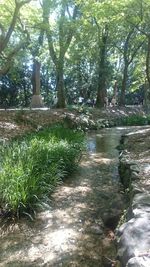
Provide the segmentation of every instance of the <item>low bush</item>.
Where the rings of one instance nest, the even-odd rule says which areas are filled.
[[[149,125],[150,123],[150,117],[149,115],[145,116],[135,115],[131,115],[131,116],[119,118],[118,122],[117,123],[118,125],[129,126],[134,126]]]
[[[45,129],[37,133],[28,134],[28,135],[20,139],[12,141],[11,143],[3,148],[1,154],[0,189],[0,203],[4,210],[9,210],[16,214],[28,211],[37,203],[48,197],[58,183],[60,183],[64,177],[72,172],[76,167],[81,155],[81,152],[84,146],[84,138],[82,133],[63,128],[64,127],[60,125]]]

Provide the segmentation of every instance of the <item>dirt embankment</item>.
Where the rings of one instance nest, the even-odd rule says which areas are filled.
[[[114,107],[109,107],[105,109],[83,109],[82,106],[79,110],[57,109],[46,109],[48,108],[30,110],[30,109],[19,110],[15,109],[9,110],[0,110],[0,140],[8,140],[14,136],[21,135],[32,130],[36,130],[42,126],[43,127],[55,123],[64,121],[64,118],[69,117],[69,124],[71,120],[76,125],[82,124],[86,129],[90,124],[90,129],[94,128],[97,121],[98,121],[101,127],[103,120],[113,121],[116,119],[133,115],[144,115],[144,111],[143,111],[142,107],[126,107],[122,108]],[[72,126],[72,124],[68,126]],[[104,126],[105,128],[105,123]]]

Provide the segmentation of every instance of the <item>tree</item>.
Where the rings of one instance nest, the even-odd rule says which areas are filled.
[[[56,27],[55,31],[57,32],[57,36],[52,30],[52,28],[50,24],[49,25],[49,20],[50,14],[52,7],[51,3],[47,0],[43,0],[43,24],[45,28],[47,38],[48,42],[49,52],[52,60],[55,66],[56,72],[56,88],[58,100],[57,107],[60,108],[64,108],[65,106],[65,102],[64,81],[64,70],[65,56],[68,49],[72,40],[74,33],[75,35],[75,30],[74,23],[77,17],[78,11],[78,7],[74,2],[61,0],[56,2],[55,8],[58,8],[60,13],[59,12],[59,17],[56,23]]]
[[[146,110],[148,111],[150,108],[150,34],[149,30],[150,24],[150,14],[149,16],[150,1],[148,0],[147,1],[143,0],[138,0],[135,4],[135,0],[134,0],[130,3],[129,7],[130,11],[130,18],[128,18],[128,21],[132,27],[135,27],[138,32],[139,32],[141,36],[146,37],[145,43],[147,43],[147,48],[143,50],[145,54],[145,65],[146,79],[147,81],[145,83],[145,102],[144,100]],[[132,12],[132,7],[134,7],[134,9]]]
[[[98,86],[97,93],[96,106],[99,107],[104,107],[105,103],[105,99],[107,96],[106,86],[107,70],[107,52],[108,34],[108,28],[107,23],[101,31],[98,23],[96,21],[96,24],[98,28],[98,37],[99,53],[98,76]]]
[[[25,47],[28,41],[26,38],[22,40],[19,41],[21,42],[16,43],[14,39],[15,38],[13,35],[19,18],[20,18],[19,14],[20,10],[23,6],[31,1],[32,0],[26,0],[22,1],[16,0],[14,2],[13,16],[12,14],[11,20],[7,26],[6,25],[6,20],[8,19],[9,13],[8,15],[9,11],[8,5],[11,9],[11,6],[9,6],[9,2],[2,2],[1,6],[2,8],[0,13],[4,13],[6,15],[4,18],[4,14],[0,14],[1,18],[0,23],[0,65],[1,63],[0,70],[0,75],[2,75],[6,74],[9,70],[12,64],[13,59],[16,55],[20,49]],[[24,30],[24,36],[26,37],[25,32]],[[15,45],[12,44],[15,43]]]

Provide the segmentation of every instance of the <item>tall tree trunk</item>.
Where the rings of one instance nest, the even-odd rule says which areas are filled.
[[[97,105],[95,106],[99,108],[104,107],[105,103],[105,97],[107,97],[106,84],[106,74],[105,57],[105,49],[103,48],[101,52],[101,58],[99,66],[98,84],[97,95],[96,104]]]
[[[66,104],[65,103],[65,98],[64,83],[64,63],[62,59],[58,64],[56,71],[57,71],[56,75],[57,79],[56,84],[57,98],[58,96],[57,108],[65,108]]]
[[[41,65],[40,62],[35,59],[34,58],[33,64],[32,81],[33,90],[33,94],[31,102],[31,108],[39,108],[44,106],[41,94],[40,93],[40,69]]]
[[[123,72],[123,76],[122,83],[121,92],[119,104],[121,106],[125,106],[125,97],[127,84],[128,78],[128,64],[126,61],[125,64]]]
[[[101,50],[101,57],[99,67],[98,84],[97,94],[96,103],[96,107],[100,108],[105,106],[105,97],[107,96],[106,89],[106,79],[105,74],[106,76],[105,71],[105,53],[104,48],[102,52]]]
[[[24,106],[27,107],[28,107],[28,96],[27,92],[26,83],[23,84],[24,98]]]
[[[145,86],[144,101],[144,107],[147,113],[148,112],[150,111],[150,35],[148,35],[148,45],[146,59],[146,71],[147,83],[147,87],[145,83]]]
[[[106,25],[102,34],[102,39],[100,39],[100,31],[99,34],[99,43],[100,55],[99,66],[98,83],[97,96],[96,103],[96,107],[100,108],[105,106],[105,98],[107,97],[106,84],[106,68],[107,50],[107,46],[108,32],[107,25]],[[99,25],[98,26],[99,28]]]

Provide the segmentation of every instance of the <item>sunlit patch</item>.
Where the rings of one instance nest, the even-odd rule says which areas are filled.
[[[16,124],[5,122],[1,122],[0,124],[0,128],[8,129],[12,130],[10,129],[19,129],[19,128]]]
[[[112,159],[106,158],[102,158],[98,160],[96,160],[94,161],[98,163],[109,164],[113,162],[113,160]]]
[[[102,157],[102,156],[97,157],[96,158],[94,154],[91,154],[92,160],[95,162],[93,163],[102,164],[110,164],[114,162],[114,159]]]
[[[89,167],[91,163],[91,161],[83,161],[83,163],[82,161],[80,165],[83,167]]]
[[[145,173],[149,173],[150,171],[150,164],[146,166],[145,165],[144,171]]]
[[[134,135],[137,134],[142,134],[146,133],[150,131],[150,128],[146,128],[146,127],[143,129],[141,129],[128,133],[129,137],[130,136],[134,134]]]
[[[28,251],[28,255],[32,260],[38,257],[40,252],[39,248],[34,245],[32,245]]]

